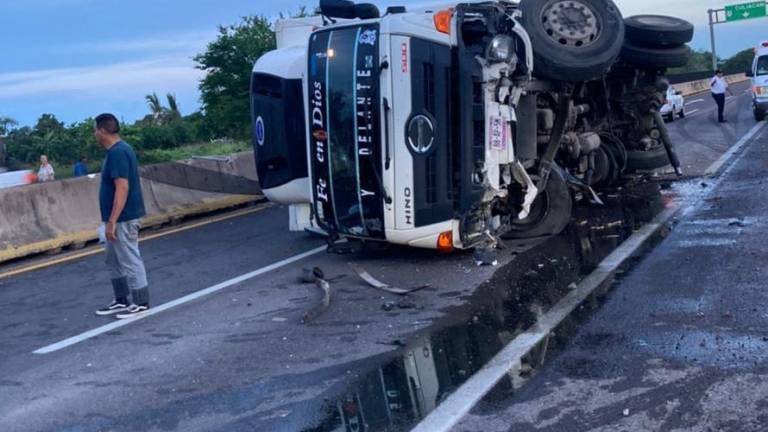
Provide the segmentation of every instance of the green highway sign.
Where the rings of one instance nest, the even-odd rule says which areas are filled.
[[[759,1],[757,2],[753,2],[734,5],[725,6],[726,22],[738,21],[748,19],[759,18],[768,16],[766,9],[766,1]]]

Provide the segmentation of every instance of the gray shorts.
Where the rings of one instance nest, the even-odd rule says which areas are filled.
[[[148,282],[145,267],[139,249],[139,233],[141,226],[140,219],[118,223],[116,227],[116,233],[117,241],[107,241],[105,246],[106,254],[106,262],[111,274],[112,280],[116,279],[125,278],[129,289],[133,291],[148,287]]]

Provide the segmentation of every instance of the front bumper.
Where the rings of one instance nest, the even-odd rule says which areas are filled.
[[[759,98],[753,99],[753,103],[755,110],[765,111],[763,112],[768,111],[768,98],[763,97]]]

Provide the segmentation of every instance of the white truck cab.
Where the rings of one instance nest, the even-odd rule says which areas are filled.
[[[619,58],[625,43],[623,18],[612,0],[589,0],[458,3],[427,9],[389,8],[383,15],[373,4],[357,4],[344,0],[320,0],[321,16],[277,22],[277,48],[256,62],[251,85],[254,145],[260,184],[268,199],[291,206],[291,228],[322,230],[332,242],[342,238],[376,241],[443,250],[494,247],[501,236],[536,237],[560,233],[569,222],[575,194],[599,201],[592,187],[616,182],[636,157],[639,164],[667,166],[674,158],[659,111],[669,84],[663,78],[664,69],[687,62],[693,27],[685,21],[662,17],[634,23],[632,51],[623,62]]]
[[[759,46],[755,48],[755,57],[751,68],[747,74],[751,78],[754,115],[757,121],[762,121],[768,112],[768,41],[764,41]]]

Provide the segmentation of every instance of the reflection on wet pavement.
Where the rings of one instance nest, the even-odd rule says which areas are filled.
[[[337,399],[327,402],[324,419],[319,419],[307,432],[407,431],[430,412],[520,333],[535,324],[539,315],[557,302],[571,290],[609,254],[637,229],[654,218],[671,198],[655,182],[639,182],[630,187],[600,196],[606,202],[604,207],[579,207],[571,225],[562,235],[541,241],[532,249],[518,256],[509,264],[502,268],[461,307],[448,311],[447,318],[403,349],[400,356],[381,366],[372,365],[351,388],[345,388]],[[489,397],[504,396],[523,384],[535,365],[523,364],[517,373],[498,385]]]

